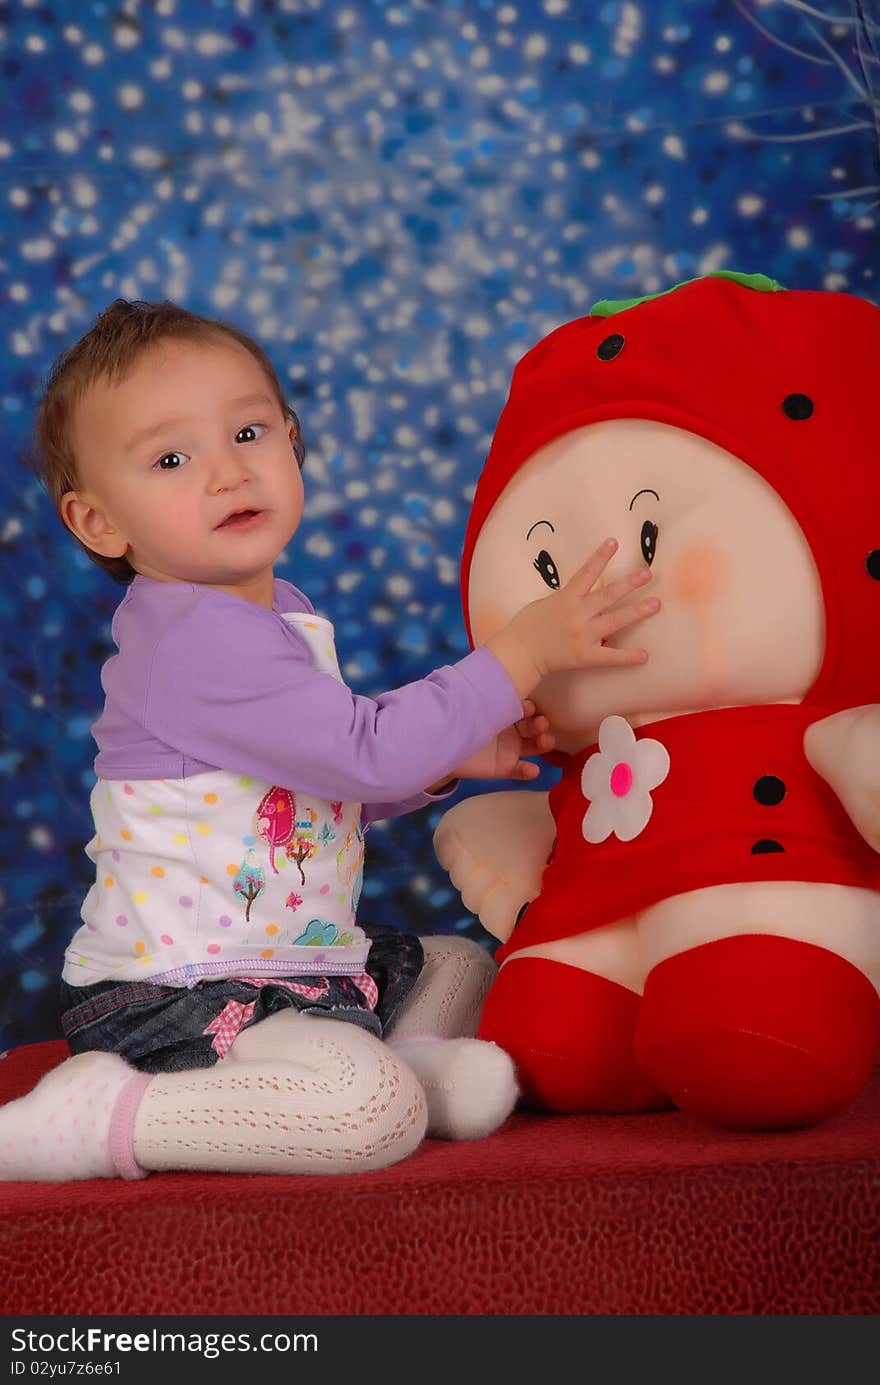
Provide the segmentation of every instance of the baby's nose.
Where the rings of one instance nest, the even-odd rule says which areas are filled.
[[[247,459],[242,455],[244,448],[239,447],[234,451],[215,454],[213,471],[216,485],[223,490],[238,484],[248,473]]]

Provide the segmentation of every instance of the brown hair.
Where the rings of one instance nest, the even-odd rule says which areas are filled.
[[[79,489],[79,478],[70,438],[70,423],[75,407],[91,385],[101,378],[113,382],[124,378],[144,352],[168,337],[212,344],[225,335],[247,349],[261,367],[285,416],[296,424],[294,448],[299,466],[303,465],[305,454],[298,418],[284,397],[280,381],[265,351],[251,337],[225,321],[203,317],[169,301],[153,302],[117,298],[98,316],[93,326],[73,345],[63,350],[52,364],[38,408],[33,444],[23,459],[41,482],[63,523],[60,501],[68,491]],[[136,574],[126,557],[109,558],[93,551],[73,535],[88,557],[119,583],[129,584]]]

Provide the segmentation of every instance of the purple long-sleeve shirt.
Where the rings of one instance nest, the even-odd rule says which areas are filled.
[[[365,822],[402,813],[432,801],[425,791],[522,715],[522,704],[506,671],[488,649],[479,649],[421,679],[373,699],[355,694],[330,674],[317,671],[304,642],[280,613],[315,611],[305,595],[287,581],[276,578],[272,610],[203,585],[160,581],[138,574],[114,614],[111,632],[119,651],[105,662],[101,675],[106,707],[91,728],[99,750],[93,767],[100,778],[183,778],[218,767],[297,787],[306,795],[362,802]]]

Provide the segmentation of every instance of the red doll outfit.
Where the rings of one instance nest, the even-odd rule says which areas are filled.
[[[501,971],[484,1010],[480,1033],[514,1052],[527,1098],[556,1110],[633,1110],[660,1104],[664,1092],[694,1113],[734,1125],[792,1124],[819,1118],[852,1098],[869,1075],[880,1040],[880,1000],[860,970],[821,947],[762,935],[728,938],[672,957],[650,972],[643,1000],[613,983],[559,963],[516,956],[524,948],[613,923],[670,896],[717,884],[764,880],[811,881],[880,889],[880,858],[859,835],[833,791],[808,765],[802,745],[807,726],[835,712],[880,701],[880,472],[876,460],[876,383],[880,357],[880,310],[848,294],[785,290],[760,276],[711,275],[630,305],[599,304],[590,316],[558,328],[519,362],[479,485],[465,539],[462,579],[465,607],[473,548],[483,523],[511,477],[536,450],[560,434],[611,417],[645,418],[696,433],[738,457],[773,486],[801,527],[819,572],[825,607],[825,654],[818,677],[801,704],[731,708],[675,717],[639,729],[634,742],[659,741],[669,755],[668,774],[650,790],[651,817],[631,839],[586,840],[584,820],[591,803],[581,777],[598,746],[569,759],[550,799],[558,835],[538,898],[529,905],[496,960],[518,959]],[[600,989],[603,1009],[616,1016],[614,1045],[606,1024],[586,1047],[568,1018],[582,1006],[595,1012]],[[631,788],[630,764],[613,765],[603,789],[609,814]]]
[[[820,881],[880,890],[880,858],[856,831],[835,793],[806,762],[802,737],[816,714],[804,705],[773,705],[716,710],[665,719],[636,733],[635,743],[656,738],[669,752],[669,774],[652,793],[653,811],[645,828],[632,841],[621,840],[614,834],[595,844],[584,839],[582,826],[588,802],[581,788],[581,772],[596,750],[595,746],[567,759],[561,778],[549,795],[557,830],[556,847],[543,875],[541,893],[525,912],[510,941],[495,954],[499,962],[527,947],[613,923],[673,895],[721,883],[776,880]]]

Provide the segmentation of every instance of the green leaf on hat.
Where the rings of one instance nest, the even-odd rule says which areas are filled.
[[[600,300],[590,308],[588,316],[607,317],[637,305],[666,295],[690,283],[697,282],[696,278],[679,283],[662,292],[624,300]],[[784,286],[777,281],[763,274],[747,274],[735,271],[719,270],[697,278],[718,277],[733,281],[751,289],[764,292],[784,291]]]

